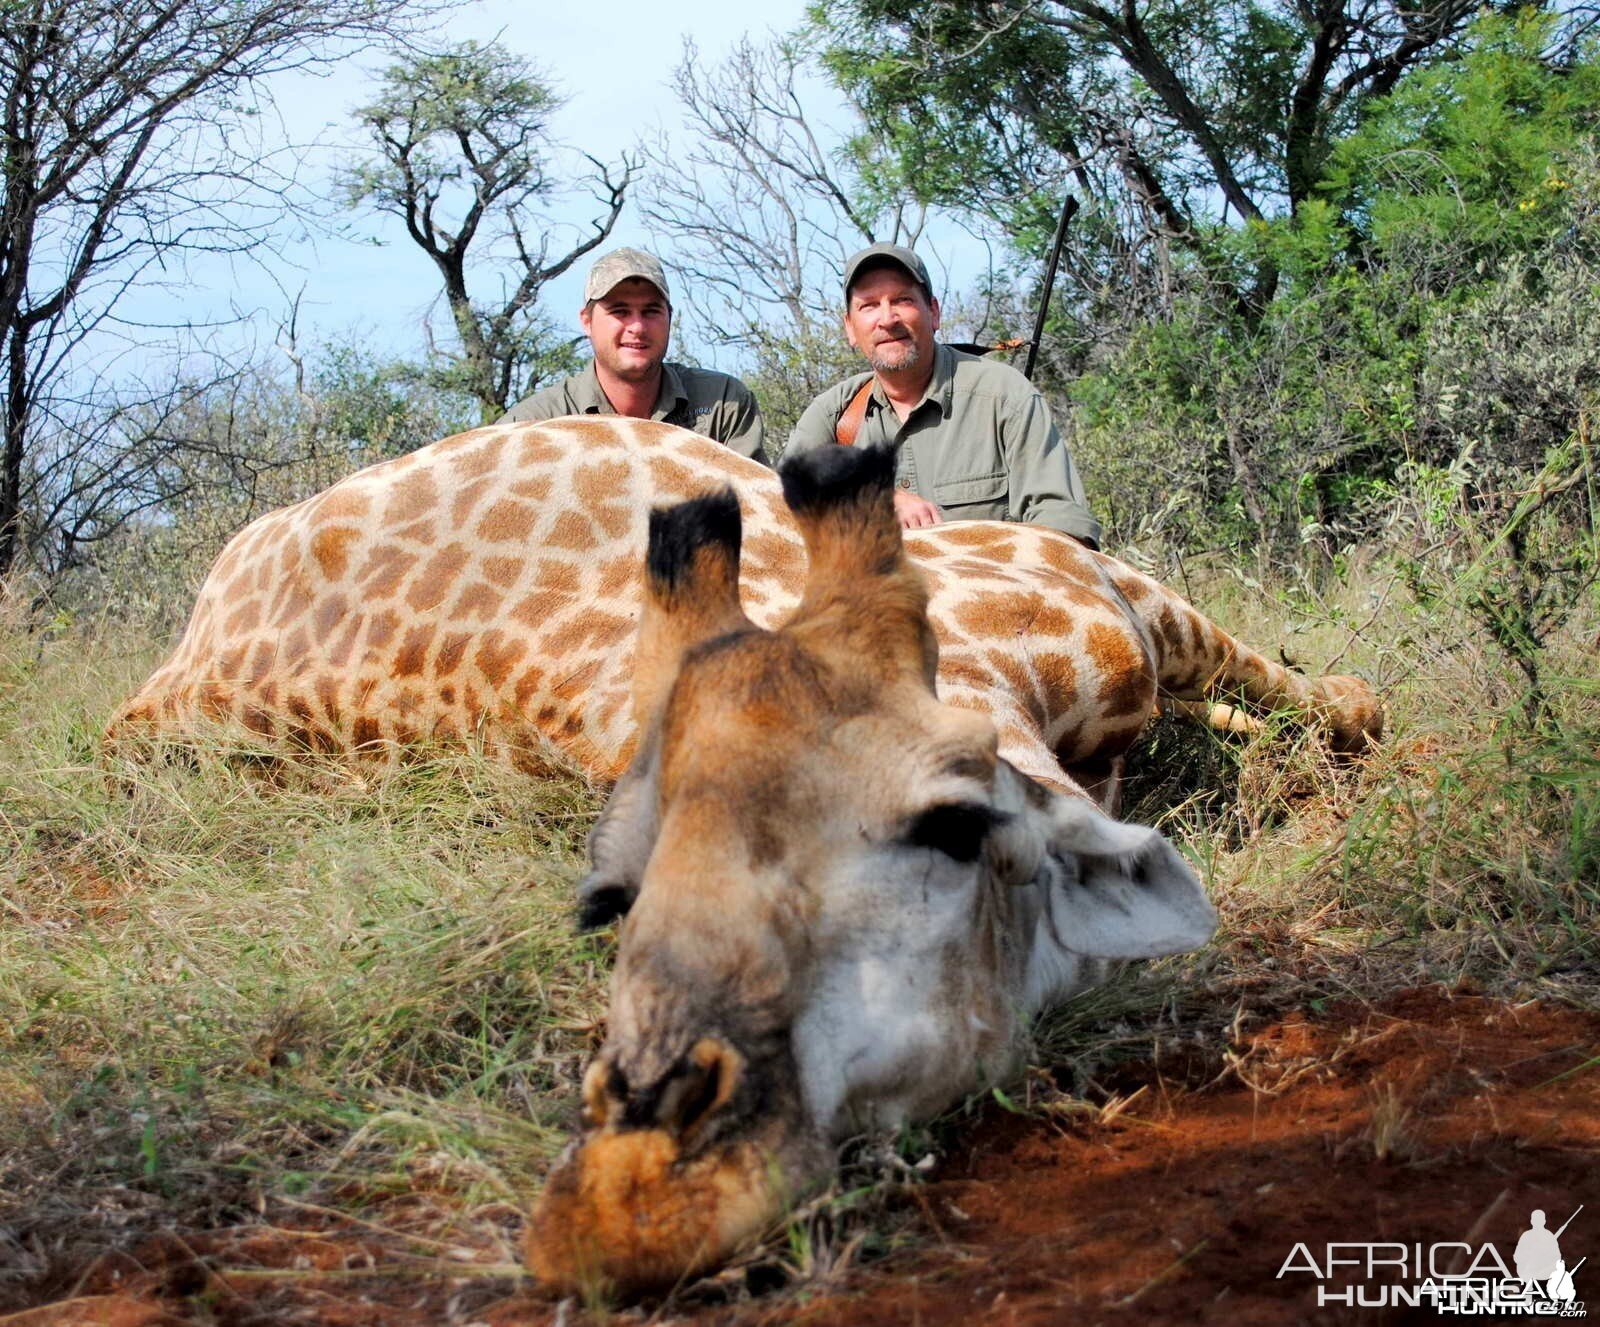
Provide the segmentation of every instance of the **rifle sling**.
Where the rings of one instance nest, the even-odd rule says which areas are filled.
[[[875,376],[869,376],[857,391],[838,420],[835,431],[835,440],[839,445],[852,446],[862,424],[875,380]]]

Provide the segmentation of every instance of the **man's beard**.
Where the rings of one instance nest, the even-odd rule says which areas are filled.
[[[914,340],[908,339],[904,341],[893,341],[874,348],[874,352],[868,355],[868,363],[875,372],[900,372],[916,369],[919,365],[922,358],[920,348]],[[903,355],[896,359],[891,359],[878,352],[898,347],[904,347]]]
[[[664,350],[658,353],[652,351],[648,361],[642,364],[636,362],[625,366],[618,355],[611,355],[606,366],[615,377],[623,382],[638,383],[647,383],[660,372],[666,354]]]

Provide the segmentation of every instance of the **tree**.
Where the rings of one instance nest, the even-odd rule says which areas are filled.
[[[396,217],[438,270],[460,352],[448,360],[445,381],[479,401],[485,420],[491,420],[544,379],[573,368],[572,342],[543,317],[537,305],[541,289],[606,240],[619,216],[636,167],[628,158],[615,168],[586,155],[601,212],[571,247],[553,251],[551,220],[538,209],[562,191],[550,168],[557,147],[547,125],[562,101],[526,62],[498,45],[468,42],[436,54],[411,57],[387,69],[378,98],[355,113],[370,139],[374,158],[343,171],[347,202]],[[469,287],[469,265],[476,260],[504,264],[501,288],[493,299],[474,298]]]
[[[1225,287],[1192,271],[1169,313],[1147,321],[1081,371],[1071,385],[1081,462],[1124,530],[1184,520],[1186,543],[1217,540],[1299,560],[1316,547],[1329,557],[1390,519],[1392,499],[1426,473],[1444,474],[1481,512],[1533,485],[1544,460],[1587,426],[1600,376],[1600,240],[1596,127],[1600,101],[1596,44],[1553,41],[1560,19],[1531,11],[1512,18],[1486,14],[1466,36],[1458,58],[1409,72],[1390,95],[1367,106],[1361,127],[1335,144],[1317,190],[1296,212],[1219,237],[1216,248],[1266,253],[1282,274],[1277,297],[1254,317],[1241,312]]]
[[[780,40],[761,46],[743,38],[721,64],[707,70],[689,42],[672,78],[689,143],[661,143],[648,154],[652,170],[642,215],[672,251],[676,265],[686,276],[684,296],[708,341],[736,348],[750,358],[769,425],[791,422],[817,392],[859,366],[839,332],[840,280],[847,256],[874,241],[916,244],[927,220],[927,210],[894,185],[890,162],[870,171],[844,153],[842,137],[828,144],[801,92],[809,58],[795,41]]]
[[[843,88],[866,108],[874,139],[890,144],[921,197],[981,209],[1040,244],[1040,182],[1072,183],[1087,197],[1090,228],[1120,214],[1122,247],[1153,241],[1205,252],[1208,227],[1231,218],[1248,223],[1295,211],[1312,196],[1334,142],[1356,124],[1366,103],[1393,90],[1408,69],[1453,56],[1481,0],[1164,0],[1108,7],[1095,0],[996,0],[984,4],[911,0],[823,0],[817,11],[829,66]],[[1276,287],[1276,268],[1265,262],[1238,292],[1249,308],[1262,309]]]
[[[1560,61],[1549,58],[1559,30],[1556,17],[1528,9],[1513,18],[1487,16],[1474,24],[1470,41],[1457,60],[1412,74],[1368,116],[1360,128],[1336,145],[1316,194],[1339,209],[1357,244],[1376,262],[1415,247],[1456,250],[1458,267],[1441,275],[1447,284],[1459,284],[1463,273],[1478,264],[1487,269],[1506,253],[1524,252],[1570,224],[1564,210],[1567,166],[1593,144],[1600,105],[1600,44],[1592,40],[1567,49]]]
[[[61,499],[31,462],[42,433],[50,435],[67,464],[53,471],[101,514],[89,527],[103,528],[122,469],[115,442],[94,430],[80,361],[92,334],[114,332],[143,339],[146,328],[115,328],[114,309],[139,286],[177,279],[194,253],[241,254],[259,246],[291,180],[269,164],[252,127],[271,103],[265,80],[288,71],[321,69],[359,45],[400,35],[428,6],[420,0],[0,0],[0,398],[3,402],[3,442],[0,446],[0,576],[12,569],[25,545],[52,532],[47,510]]]

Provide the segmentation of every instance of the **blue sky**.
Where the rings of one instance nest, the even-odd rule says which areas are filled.
[[[679,59],[684,37],[692,37],[705,61],[716,62],[740,37],[787,31],[803,20],[805,0],[768,0],[760,6],[713,0],[685,7],[652,0],[610,0],[605,4],[532,5],[505,0],[483,0],[457,10],[443,36],[451,42],[498,40],[544,72],[568,101],[552,122],[554,137],[605,161],[617,161],[625,150],[662,129],[678,133],[678,108],[666,81]],[[288,307],[284,292],[302,292],[300,335],[304,343],[352,329],[376,347],[414,353],[423,345],[423,317],[440,288],[434,267],[397,224],[371,214],[346,214],[349,239],[309,232],[291,237],[284,261],[270,264],[278,282],[246,262],[214,263],[192,270],[196,284],[179,315],[160,311],[172,293],[141,295],[140,312],[157,320],[234,307],[255,313],[264,325],[274,325]],[[276,87],[278,109],[289,141],[324,145],[304,158],[303,179],[323,195],[340,143],[352,143],[349,112],[372,95],[373,77],[388,61],[371,54],[326,77],[283,80]],[[555,317],[576,319],[586,262],[546,287],[545,306]],[[650,243],[631,202],[606,245]],[[594,204],[578,199],[568,214],[575,223],[590,215]]]
[[[226,324],[237,312],[249,322],[221,327],[212,343],[232,360],[253,351],[287,364],[272,347],[294,296],[300,296],[298,340],[313,360],[320,342],[353,339],[378,353],[419,358],[426,346],[425,321],[431,308],[437,335],[448,336],[448,321],[439,314],[439,274],[395,220],[337,209],[331,183],[334,165],[358,144],[350,112],[373,96],[376,77],[392,59],[371,52],[324,76],[283,78],[274,86],[276,117],[266,117],[260,132],[299,159],[299,178],[314,200],[310,210],[333,215],[338,227],[290,217],[273,236],[280,254],[261,264],[239,259],[197,261],[162,288],[131,292],[118,309],[133,322],[161,326],[211,322]],[[688,142],[668,80],[689,37],[703,65],[716,64],[746,34],[754,40],[795,29],[803,20],[806,0],[770,0],[760,5],[708,0],[690,7],[643,0],[536,6],[509,0],[480,0],[460,7],[438,35],[442,41],[496,41],[531,61],[567,100],[550,125],[556,140],[613,163],[625,151],[665,130],[675,142]],[[984,245],[948,224],[933,223],[920,248],[945,293],[968,286],[996,256]],[[541,306],[553,319],[576,330],[586,260],[545,288]],[[809,111],[824,130],[842,137],[850,123],[836,93],[819,80],[805,90]],[[627,244],[658,248],[671,268],[670,242],[653,243],[631,199],[605,247]],[[155,342],[135,331],[130,342],[110,352],[124,368],[164,359]],[[688,342],[688,323],[681,323],[677,349],[736,373],[744,367]],[[578,197],[564,214],[569,226],[581,223],[596,212],[595,200]],[[484,294],[482,274],[471,288]]]

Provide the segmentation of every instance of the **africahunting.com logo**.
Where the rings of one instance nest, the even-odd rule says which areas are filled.
[[[1432,1307],[1440,1314],[1488,1317],[1503,1316],[1586,1317],[1586,1306],[1577,1296],[1575,1277],[1587,1257],[1568,1268],[1559,1239],[1583,1209],[1581,1205],[1559,1228],[1550,1231],[1543,1210],[1533,1210],[1508,1265],[1492,1242],[1476,1247],[1459,1241],[1430,1244],[1336,1242],[1316,1247],[1298,1242],[1277,1272],[1277,1278],[1306,1276],[1315,1277],[1318,1307]]]

